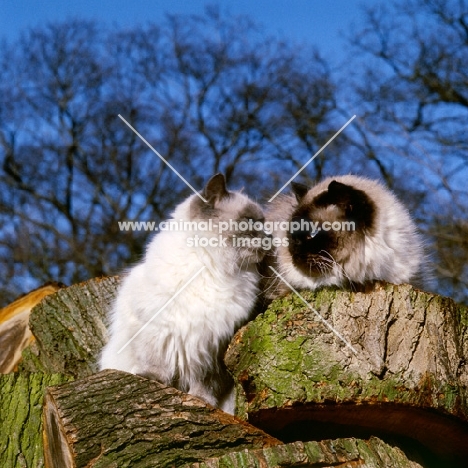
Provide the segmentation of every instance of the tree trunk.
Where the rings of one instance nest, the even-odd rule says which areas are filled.
[[[41,419],[43,398],[46,387],[52,385],[56,385],[71,379],[60,375],[30,374],[21,374],[17,373],[0,376],[0,466],[7,468],[37,468],[43,466],[42,424]]]
[[[185,464],[221,455],[228,451],[249,448],[265,448],[281,443],[252,426],[206,404],[202,400],[151,380],[119,371],[106,370],[87,378],[48,389],[44,405],[44,442],[46,467],[51,468],[119,466],[117,467],[179,467]]]
[[[379,285],[372,293],[354,293],[328,289],[315,292],[303,292],[302,296],[327,322],[330,328],[295,294],[273,302],[268,311],[239,331],[227,352],[226,361],[238,385],[238,414],[256,426],[285,441],[376,435],[398,440],[402,447],[418,446],[422,457],[432,452],[440,460],[464,467],[468,458],[467,357],[467,309],[457,305],[449,299],[421,292],[408,286]]]
[[[97,371],[97,361],[99,352],[107,341],[108,337],[106,330],[109,310],[116,293],[119,282],[117,277],[98,278],[63,289],[45,299],[33,309],[29,322],[30,329],[36,340],[32,345],[23,352],[23,360],[19,369],[29,371],[39,371],[49,373],[59,373],[77,378],[84,377]]]

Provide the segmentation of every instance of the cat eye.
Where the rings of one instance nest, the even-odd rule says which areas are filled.
[[[307,237],[308,239],[312,239],[317,236],[318,232],[319,234],[319,229],[317,229],[309,232]]]
[[[312,230],[305,230],[301,231],[301,230],[294,232],[291,235],[293,243],[294,242],[299,243],[312,241],[314,239],[320,242],[320,239],[324,238],[326,233],[319,228],[318,229]]]

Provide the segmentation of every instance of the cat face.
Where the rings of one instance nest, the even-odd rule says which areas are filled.
[[[224,226],[228,226],[227,230],[222,233],[227,239],[227,243],[237,249],[237,253],[241,261],[249,263],[257,263],[262,260],[266,252],[268,244],[264,242],[270,237],[263,231],[264,215],[260,206],[242,194],[238,193],[231,193],[229,197],[221,201],[217,206],[218,226],[224,221]]]
[[[242,264],[259,263],[265,254],[269,236],[263,231],[264,215],[261,207],[242,193],[236,192],[229,192],[226,188],[224,175],[217,174],[209,180],[202,193],[207,202],[204,202],[197,197],[192,201],[191,210],[191,220],[212,220],[215,230],[212,234],[222,236],[224,247],[230,250],[235,250],[237,259]]]
[[[372,230],[375,216],[375,207],[371,199],[362,191],[345,184],[333,180],[328,186],[327,190],[310,199],[307,195],[308,188],[299,184],[293,184],[293,190],[296,196],[298,204],[291,217],[292,224],[302,227],[288,234],[289,242],[288,249],[294,266],[305,275],[313,278],[330,274],[336,270],[336,265],[342,267],[349,262],[355,262],[356,257],[364,255],[364,248],[365,234]]]

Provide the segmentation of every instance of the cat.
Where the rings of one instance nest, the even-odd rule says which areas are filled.
[[[239,229],[235,222],[248,221],[263,223],[264,219],[262,208],[243,193],[227,191],[224,175],[216,174],[207,183],[202,192],[207,204],[195,194],[176,207],[171,219],[177,222],[188,221],[192,226],[190,231],[164,231],[157,234],[148,245],[143,261],[132,268],[124,278],[110,315],[110,338],[100,357],[100,368],[118,369],[150,378],[201,398],[210,404],[232,414],[234,410],[233,381],[223,362],[224,354],[233,335],[248,320],[259,292],[260,275],[256,267],[266,252],[260,241],[268,236],[262,231]],[[231,227],[220,237],[218,226],[222,223]],[[240,236],[251,242],[236,243]],[[194,221],[203,226],[194,231]],[[139,335],[134,335],[154,317]]]
[[[324,286],[349,286],[356,288],[379,280],[396,284],[409,283],[420,286],[423,277],[425,258],[423,242],[409,213],[392,192],[377,181],[352,175],[327,178],[312,188],[296,183],[292,184],[293,194],[278,196],[266,211],[266,221],[277,223],[272,235],[284,241],[262,263],[264,303],[291,291],[290,287],[314,290]],[[288,229],[278,227],[279,221],[288,221]],[[278,277],[269,267],[273,267],[283,278]]]

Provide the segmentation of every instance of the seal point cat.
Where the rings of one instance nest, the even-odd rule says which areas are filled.
[[[266,212],[267,221],[273,222],[284,221],[298,225],[303,222],[304,228],[294,230],[275,229],[272,236],[289,239],[266,257],[262,270],[264,276],[263,287],[266,298],[271,299],[291,291],[287,285],[266,267],[273,266],[293,288],[316,289],[323,286],[363,285],[379,280],[397,284],[407,283],[420,284],[424,262],[423,242],[408,211],[392,192],[377,181],[352,175],[346,175],[328,178],[311,188],[296,183],[292,184],[293,194],[278,196]]]

